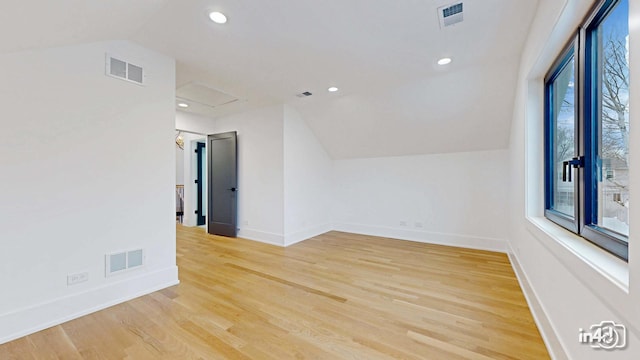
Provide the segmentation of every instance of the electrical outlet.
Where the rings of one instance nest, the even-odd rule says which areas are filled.
[[[69,274],[67,277],[67,285],[69,286],[88,281],[89,277],[89,273],[87,272],[80,272],[82,273]]]
[[[405,221],[400,221],[399,224],[401,226],[407,226],[407,222]]]
[[[243,223],[244,226],[248,226],[249,224],[248,220],[244,220]]]
[[[423,223],[421,222],[415,222],[415,224],[414,224],[416,228],[423,228]]]

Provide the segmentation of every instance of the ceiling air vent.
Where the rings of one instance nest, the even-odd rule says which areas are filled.
[[[463,2],[445,6],[438,8],[438,14],[440,22],[440,27],[442,28],[453,25],[459,23],[463,21]]]
[[[298,94],[295,96],[302,98],[307,97],[312,95],[312,93],[308,91],[305,91],[305,92]]]
[[[144,72],[142,67],[126,62],[126,61],[115,58],[107,54],[106,57],[106,75],[109,76],[143,85],[144,83]]]

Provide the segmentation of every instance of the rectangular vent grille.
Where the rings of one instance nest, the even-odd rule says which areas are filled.
[[[135,250],[106,254],[106,276],[110,276],[132,269],[140,267],[144,265],[144,254],[143,249],[137,249]]]
[[[443,9],[443,17],[446,18],[462,12],[463,10],[463,5],[464,4],[460,3]]]
[[[141,67],[131,64],[127,64],[127,79],[141,84],[143,83],[143,70]]]
[[[438,14],[440,22],[440,27],[442,28],[453,25],[459,23],[463,21],[463,3],[458,3],[456,4],[450,5],[438,8]]]
[[[142,67],[127,62],[113,57],[107,54],[106,61],[106,75],[109,76],[128,81],[141,85],[145,84],[144,83],[144,71]]]

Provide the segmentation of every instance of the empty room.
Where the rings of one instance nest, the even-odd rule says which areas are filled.
[[[629,66],[640,60],[640,1],[624,0],[8,0],[0,3],[0,97],[4,105],[0,154],[0,359],[637,359],[640,355],[640,248],[630,237],[640,231],[640,211],[640,166],[630,166],[640,155],[640,85],[640,69]]]

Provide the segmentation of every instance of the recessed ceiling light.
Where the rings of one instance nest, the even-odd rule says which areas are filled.
[[[336,87],[329,87],[327,90],[330,92],[337,92],[339,89]]]
[[[190,106],[186,103],[181,102],[181,103],[176,104],[179,105],[177,106],[183,108],[187,108]]]
[[[209,15],[210,19],[214,22],[219,24],[223,24],[227,22],[227,17],[223,14],[219,12],[211,12]]]
[[[452,62],[452,59],[447,57],[446,57],[438,60],[437,63],[439,65],[446,65]]]

